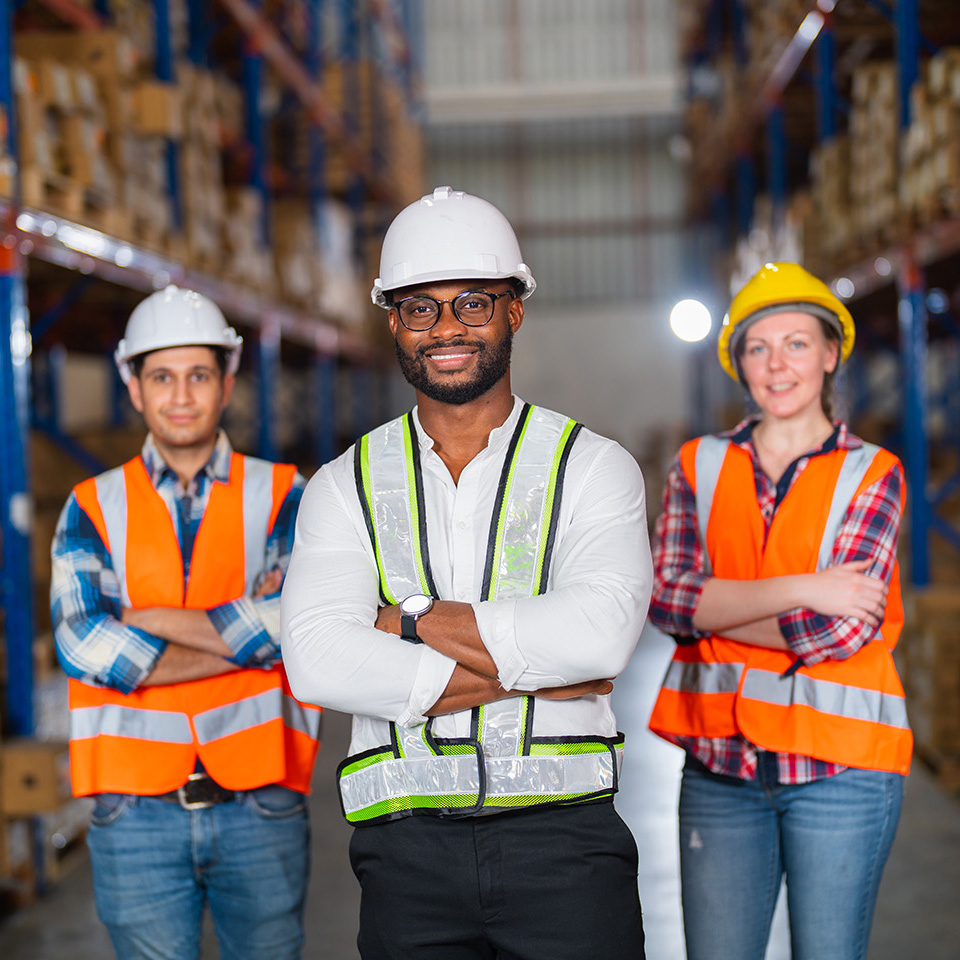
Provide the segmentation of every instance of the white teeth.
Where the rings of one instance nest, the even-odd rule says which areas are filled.
[[[792,386],[792,384],[778,384],[776,385],[772,385],[768,388],[772,391],[777,392],[781,392],[790,389]]]

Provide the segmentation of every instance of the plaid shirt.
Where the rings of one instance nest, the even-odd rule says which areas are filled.
[[[699,539],[695,496],[677,458],[669,471],[664,492],[662,511],[657,521],[653,546],[654,584],[649,619],[662,630],[682,642],[704,636],[693,627],[693,619],[707,575],[704,571],[704,552]],[[830,565],[865,559],[873,561],[866,573],[889,583],[893,573],[901,512],[901,473],[896,467],[864,491],[849,506],[833,548]],[[778,623],[791,652],[807,667],[827,659],[847,659],[876,636],[878,630],[855,618],[825,616],[808,609],[797,608],[781,614]],[[863,441],[848,432],[845,424],[838,422],[832,436],[819,448],[801,456],[788,467],[776,485],[761,469],[751,438],[756,420],[746,420],[724,435],[749,453],[754,466],[755,495],[768,531],[777,508],[812,457],[838,449],[857,449]],[[757,778],[758,749],[742,737],[715,738],[669,737],[713,772],[743,779]],[[776,754],[780,784],[806,783],[842,772],[844,766],[794,754]]]
[[[71,492],[58,523],[52,546],[51,614],[58,655],[65,672],[71,677],[127,693],[138,687],[155,666],[167,642],[141,629],[122,624],[119,582],[109,553],[94,525]],[[154,486],[166,504],[179,538],[186,586],[193,546],[214,482],[228,482],[233,449],[224,432],[220,431],[212,457],[184,491],[174,471],[164,462],[149,434],[140,454]],[[260,597],[242,597],[206,611],[212,623],[234,654],[231,660],[242,666],[258,666],[279,660],[280,593]],[[261,578],[270,570],[279,569],[286,572],[293,543],[296,517],[305,481],[298,473],[291,490],[286,496],[267,541]]]

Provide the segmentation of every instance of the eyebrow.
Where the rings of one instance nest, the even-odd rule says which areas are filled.
[[[800,335],[811,335],[809,331],[799,329],[787,333],[778,339],[784,339]],[[764,342],[769,338],[760,337],[755,334],[751,335],[749,332],[745,335],[744,342],[749,343],[751,339],[755,341]]]

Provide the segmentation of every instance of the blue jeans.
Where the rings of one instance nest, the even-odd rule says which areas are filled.
[[[684,769],[679,802],[680,850],[683,914],[688,960],[763,960],[781,879],[785,874],[793,960],[864,960],[866,953],[878,888],[899,819],[904,778],[899,774],[851,769],[832,777],[800,785],[778,785],[774,755],[762,754],[758,779],[750,782],[712,774],[690,758]]]
[[[302,918],[309,865],[309,828],[305,796],[277,785],[239,794],[238,800],[188,812],[172,801],[118,794],[98,795],[88,835],[98,916],[108,929],[118,960],[194,960],[199,956],[203,909],[209,904],[222,960],[297,960],[301,955],[303,936]]]

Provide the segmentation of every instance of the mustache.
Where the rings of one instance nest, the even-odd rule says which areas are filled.
[[[431,352],[436,350],[445,348],[468,347],[473,348],[480,352],[484,351],[486,347],[483,341],[477,341],[469,340],[464,337],[456,337],[446,341],[436,341],[429,344],[417,347],[416,354],[419,358],[426,356]]]

